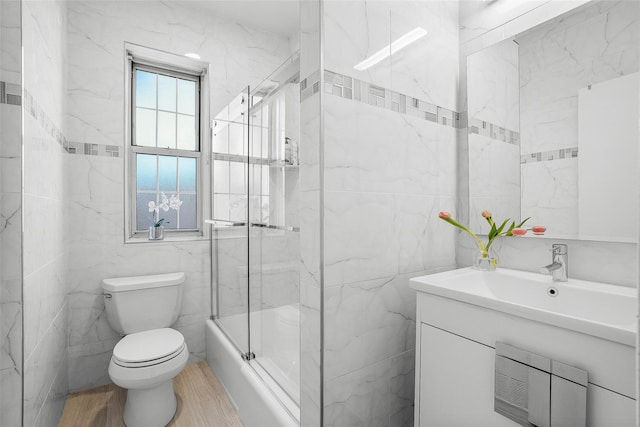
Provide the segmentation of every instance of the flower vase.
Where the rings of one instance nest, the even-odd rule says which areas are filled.
[[[478,251],[474,260],[474,268],[483,271],[493,271],[497,268],[499,259],[492,247],[487,250],[478,250]]]
[[[149,229],[148,239],[151,240],[163,240],[164,236],[164,227],[162,226],[150,226]]]

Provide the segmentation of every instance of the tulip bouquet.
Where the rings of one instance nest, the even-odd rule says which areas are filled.
[[[477,266],[488,263],[487,269],[494,269],[497,265],[497,259],[488,257],[491,246],[495,239],[501,236],[521,236],[526,234],[528,230],[532,231],[534,235],[543,235],[546,230],[545,226],[533,226],[531,229],[523,228],[524,224],[531,218],[526,218],[518,224],[508,218],[503,221],[499,226],[493,220],[491,211],[486,210],[480,215],[487,220],[490,227],[486,242],[481,239],[472,231],[452,218],[451,214],[446,211],[439,212],[439,218],[467,232],[473,237],[478,247],[480,254],[476,263]]]

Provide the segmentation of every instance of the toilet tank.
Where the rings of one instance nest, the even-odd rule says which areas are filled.
[[[128,334],[153,329],[170,327],[177,319],[182,305],[183,285],[186,276],[184,272],[165,274],[104,279],[102,285],[105,301],[105,308],[108,321],[113,329],[122,334]]]

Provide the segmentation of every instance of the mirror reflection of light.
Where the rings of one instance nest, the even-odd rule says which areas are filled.
[[[201,59],[200,55],[196,53],[185,53],[184,56],[194,59],[199,60]]]
[[[390,44],[354,66],[354,69],[361,71],[365,70],[373,66],[423,37],[427,34],[427,30],[417,26],[416,28],[405,34]]]

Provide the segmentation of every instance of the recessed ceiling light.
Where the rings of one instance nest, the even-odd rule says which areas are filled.
[[[354,69],[361,71],[365,70],[371,67],[397,52],[423,37],[427,34],[427,30],[417,26],[416,28],[402,36],[387,46],[375,53],[358,64],[354,66]]]
[[[197,59],[197,60],[201,59],[200,55],[196,53],[187,53],[183,55],[185,56],[193,59]]]

